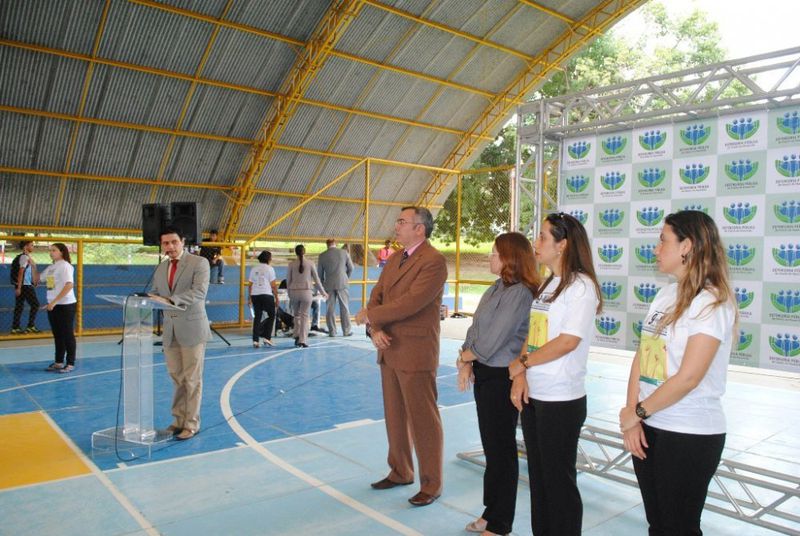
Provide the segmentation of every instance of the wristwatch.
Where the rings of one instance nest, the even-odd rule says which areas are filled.
[[[519,360],[523,366],[523,367],[527,369],[528,367],[527,363],[528,359],[528,353],[524,353],[519,356]]]
[[[635,412],[637,416],[643,420],[645,420],[650,416],[643,407],[641,403],[642,402],[638,402],[635,407]]]

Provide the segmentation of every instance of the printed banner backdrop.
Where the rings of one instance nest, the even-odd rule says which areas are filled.
[[[665,215],[682,210],[702,210],[714,218],[722,236],[741,320],[730,360],[732,364],[800,372],[800,106],[749,113],[566,139],[562,146],[561,195],[562,210],[582,221],[591,239],[595,263],[605,303],[604,311],[596,318],[593,345],[635,350],[640,338],[642,321],[657,291],[670,281],[656,270],[654,251]]]

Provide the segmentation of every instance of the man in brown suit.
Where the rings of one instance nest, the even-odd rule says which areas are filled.
[[[404,245],[404,250],[390,257],[371,294],[366,310],[362,309],[355,318],[358,324],[366,323],[373,343],[378,350],[378,361],[380,365],[386,426],[389,446],[388,461],[391,471],[387,477],[371,485],[376,490],[414,483],[412,444],[417,454],[421,491],[408,500],[415,506],[429,505],[439,497],[442,487],[443,432],[437,404],[436,373],[439,361],[440,308],[447,271],[445,257],[427,242],[433,229],[433,217],[428,209],[417,207],[405,207],[395,223],[396,240]]]

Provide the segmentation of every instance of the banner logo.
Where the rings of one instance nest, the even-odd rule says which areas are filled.
[[[753,337],[752,334],[749,334],[742,330],[740,330],[737,342],[737,351],[743,351],[749,347],[752,342]]]
[[[740,225],[750,222],[755,217],[757,210],[757,206],[752,206],[748,203],[737,202],[739,203],[732,203],[727,207],[723,207],[723,212],[724,216],[730,223]]]
[[[736,266],[743,266],[749,264],[754,259],[756,252],[755,248],[747,245],[739,244],[732,244],[728,246],[727,254],[727,258],[729,265]]]
[[[739,310],[744,309],[748,307],[753,302],[754,298],[754,292],[748,292],[747,288],[742,288],[736,287],[734,293]]]
[[[613,263],[618,261],[621,257],[623,253],[623,248],[614,244],[603,244],[598,250],[598,254],[603,261],[607,263]]]
[[[705,207],[699,204],[690,204],[692,205],[687,205],[685,206],[681,209],[678,211],[698,211],[706,214],[710,213],[708,207]]]
[[[699,125],[695,124],[679,131],[679,135],[681,139],[686,145],[695,146],[705,143],[708,139],[711,133],[711,127],[700,124]]]
[[[588,213],[580,209],[576,209],[578,210],[573,210],[568,213],[575,218],[583,225],[587,224],[588,218]]]
[[[800,312],[800,291],[785,290],[781,290],[776,293],[770,293],[770,301],[774,308],[780,312],[792,314]]]
[[[643,322],[642,320],[639,320],[632,323],[633,332],[637,338],[641,339],[641,334],[642,330]]]
[[[780,204],[773,205],[773,208],[775,215],[781,222],[789,224],[800,223],[800,200],[792,200],[788,201],[784,201]]]
[[[624,215],[624,211],[617,209],[607,209],[599,212],[599,218],[601,223],[604,227],[611,228],[619,227],[623,221]]]
[[[646,207],[637,212],[637,219],[643,226],[652,227],[659,224],[662,220],[664,215],[664,210],[657,207]]]
[[[580,193],[586,190],[588,186],[589,182],[589,178],[583,175],[575,175],[567,178],[565,183],[569,191],[575,193]]]
[[[735,119],[731,122],[726,124],[726,132],[729,137],[734,140],[745,140],[750,138],[758,131],[760,122],[758,120],[754,120],[750,117]]]
[[[796,154],[789,155],[784,155],[781,160],[775,160],[775,165],[778,172],[782,175],[786,177],[792,178],[800,176],[800,160]]]
[[[605,154],[610,156],[614,156],[620,154],[625,148],[627,144],[627,138],[620,136],[612,136],[601,142],[601,147]]]
[[[626,178],[625,174],[621,174],[620,172],[609,172],[600,176],[600,182],[603,187],[607,190],[615,191],[621,188],[624,183]]]
[[[739,159],[741,160],[734,160],[729,163],[724,165],[724,170],[727,176],[732,180],[738,182],[742,182],[750,179],[757,173],[758,167],[758,162],[751,162],[749,159],[745,160]]]
[[[617,299],[620,295],[622,291],[622,286],[615,282],[606,281],[601,283],[601,292],[605,300],[613,300]]]
[[[710,173],[710,166],[704,166],[701,164],[687,164],[684,168],[679,170],[679,175],[682,181],[687,184],[698,184],[704,182],[708,177]]]
[[[660,185],[664,180],[666,176],[666,169],[648,168],[638,172],[638,180],[641,185],[649,188],[653,188]]]
[[[795,357],[800,355],[800,340],[797,335],[781,334],[777,334],[774,336],[769,336],[769,342],[771,349],[781,356],[786,357]]]
[[[635,248],[635,254],[638,260],[644,264],[655,264],[656,260],[655,251],[655,244],[646,244]]]
[[[577,142],[568,146],[567,149],[569,156],[574,159],[581,159],[586,157],[591,148],[591,144],[586,142]]]
[[[780,244],[780,247],[772,249],[772,255],[776,262],[782,266],[792,268],[800,266],[800,244]]]
[[[596,327],[599,333],[608,336],[613,336],[620,330],[621,326],[621,322],[611,317],[603,316],[595,320]]]
[[[798,115],[798,111],[790,112],[785,113],[783,117],[777,117],[777,127],[782,132],[789,135],[795,135],[800,133],[800,116]]]
[[[645,303],[651,303],[660,289],[661,288],[652,283],[642,283],[634,287],[634,295],[640,302]]]
[[[641,135],[639,137],[639,142],[642,148],[649,151],[653,151],[662,147],[666,141],[667,137],[667,133],[660,130],[651,130],[650,132],[646,131]]]

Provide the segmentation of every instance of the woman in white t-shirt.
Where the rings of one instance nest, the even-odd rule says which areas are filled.
[[[635,471],[643,499],[650,534],[701,534],[700,522],[709,484],[719,463],[725,442],[726,422],[721,403],[737,315],[729,282],[724,251],[716,225],[708,215],[699,211],[683,211],[667,216],[655,252],[659,270],[678,280],[662,288],[656,296],[643,323],[640,345],[632,364],[627,393],[627,404],[620,412],[620,424],[626,449],[632,453]]]
[[[53,264],[46,268],[40,276],[46,283],[47,310],[55,345],[55,361],[45,370],[63,373],[68,373],[74,370],[76,354],[76,341],[74,333],[74,323],[76,312],[76,298],[73,290],[74,284],[74,268],[71,264],[70,254],[66,245],[62,243],[53,243],[48,250]]]
[[[557,213],[546,216],[534,245],[537,260],[548,267],[551,273],[542,285],[531,307],[527,345],[520,357],[509,365],[509,373],[512,380],[511,401],[521,412],[521,423],[526,446],[531,498],[531,524],[533,534],[550,534],[562,536],[579,535],[581,531],[583,507],[576,481],[576,460],[579,434],[587,413],[584,381],[594,320],[602,307],[600,288],[593,266],[591,247],[586,231],[577,219],[567,214]]]
[[[264,338],[264,344],[268,346],[274,346],[271,340],[278,302],[278,285],[274,269],[270,266],[271,252],[262,250],[258,257],[259,264],[251,269],[249,276],[249,300],[253,310],[253,322],[252,333],[253,347],[257,349],[260,345],[260,338]],[[262,313],[266,315],[266,319],[262,322]]]

